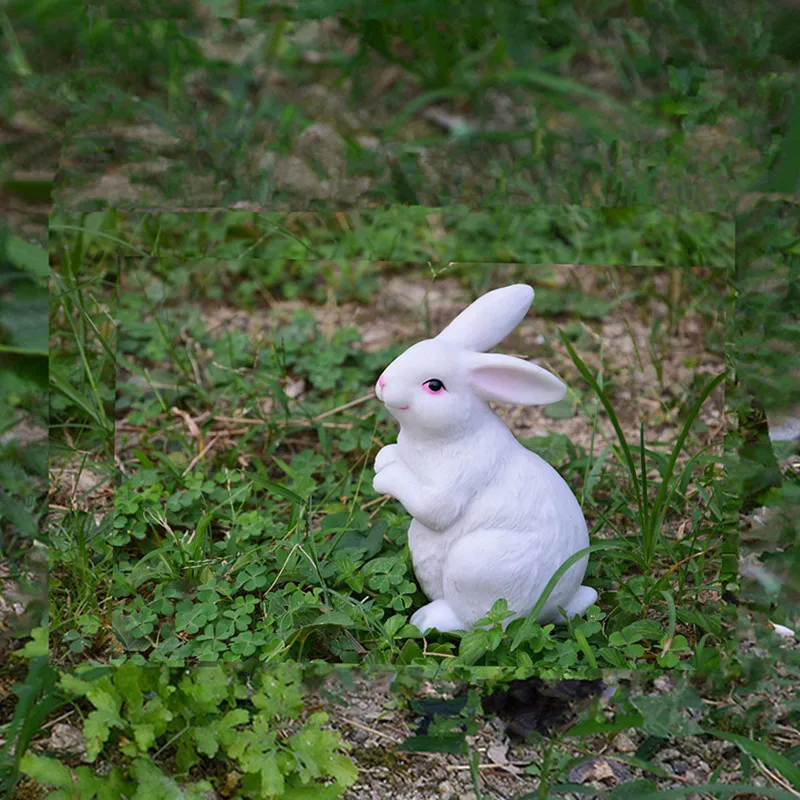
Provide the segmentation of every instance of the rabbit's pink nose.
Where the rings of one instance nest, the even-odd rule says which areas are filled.
[[[385,380],[384,375],[381,375],[378,381],[378,384],[380,388],[384,388],[385,384]]]

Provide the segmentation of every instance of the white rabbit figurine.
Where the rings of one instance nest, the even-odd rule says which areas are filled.
[[[519,405],[550,404],[565,397],[566,385],[544,369],[516,357],[484,352],[501,342],[523,319],[535,295],[530,285],[516,284],[488,292],[463,311],[436,337],[414,344],[387,367],[376,384],[376,394],[401,425],[397,443],[384,446],[375,458],[374,490],[395,497],[413,518],[407,535],[414,569],[419,583],[431,602],[416,611],[409,621],[423,632],[434,627],[442,632],[469,629],[502,597],[517,617],[527,617],[557,568],[570,556],[589,545],[588,532],[579,503],[559,473],[543,459],[520,444],[487,401]],[[541,623],[565,621],[556,608],[561,606],[570,617],[582,614],[597,598],[597,591],[581,584],[588,560],[587,556],[568,569],[554,589],[538,617]]]

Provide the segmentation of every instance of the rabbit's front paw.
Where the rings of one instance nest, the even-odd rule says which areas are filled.
[[[401,499],[399,495],[403,493],[408,487],[411,476],[407,469],[399,462],[395,460],[387,465],[382,465],[379,472],[378,470],[373,480],[373,488],[379,494],[389,494],[397,499]]]
[[[397,460],[397,444],[390,444],[381,448],[381,449],[377,454],[374,461],[374,468],[376,473],[393,463]]]
[[[467,626],[461,621],[447,602],[443,599],[437,599],[417,610],[410,619],[410,623],[418,628],[423,633],[430,629],[434,628],[441,632],[447,632],[457,630],[466,630]]]

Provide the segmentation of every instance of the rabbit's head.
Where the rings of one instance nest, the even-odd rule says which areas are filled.
[[[454,319],[438,336],[415,344],[393,361],[382,373],[376,385],[376,394],[403,428],[428,435],[453,436],[469,429],[485,410],[487,401],[518,405],[548,404],[563,399],[567,389],[559,379],[535,364],[511,356],[484,353],[504,339],[523,319],[534,297],[534,289],[522,283],[487,292]]]

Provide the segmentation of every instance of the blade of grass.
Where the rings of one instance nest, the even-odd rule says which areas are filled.
[[[800,768],[783,755],[773,750],[763,743],[738,734],[711,728],[704,728],[704,732],[717,738],[735,744],[747,755],[762,762],[778,772],[795,788],[800,790]]]
[[[116,354],[111,348],[92,318],[90,314],[86,313],[81,303],[81,309],[84,313],[84,320],[89,326],[108,357],[114,362],[116,358]]]
[[[454,87],[447,87],[449,88],[438,89],[427,91],[416,97],[406,104],[404,108],[399,111],[392,121],[383,131],[383,136],[388,140],[393,138],[397,131],[401,129],[412,116],[427,106],[440,100],[443,100],[458,96],[462,92]]]
[[[591,464],[591,468],[587,465],[587,469],[584,479],[584,484],[582,492],[581,507],[583,508],[585,500],[587,496],[591,497],[592,491],[600,476],[603,467],[609,454],[613,449],[612,445],[608,444],[599,455]],[[589,451],[593,448],[593,441]],[[594,438],[594,430],[592,435]]]
[[[555,743],[555,739],[550,739],[546,746],[543,762],[540,768],[540,782],[537,794],[537,800],[547,800],[550,792],[550,774]]]
[[[584,472],[584,481],[581,494],[581,509],[583,509],[587,495],[591,495],[591,491],[598,477],[609,451],[610,447],[607,445],[597,460],[594,460],[594,450],[596,435],[598,427],[599,414],[596,410],[592,417],[592,426],[589,451],[587,463]],[[598,370],[597,379],[598,384],[602,389],[603,381],[602,367],[603,361],[603,345],[601,340],[599,357],[600,361],[600,366]]]
[[[90,404],[51,366],[50,377],[52,385],[69,400],[83,410],[90,418],[94,422],[106,433],[113,433],[113,427],[103,411]],[[96,403],[96,398],[92,398]]]
[[[487,74],[481,77],[480,82],[481,87],[492,87],[505,84],[526,85],[549,91],[556,95],[580,97],[601,103],[619,113],[623,118],[630,119],[639,116],[632,108],[617,101],[608,94],[584,85],[572,79],[537,70],[529,70],[517,69]]]
[[[642,501],[642,520],[646,522],[649,521],[648,490],[647,469],[644,443],[643,424],[644,423],[640,422],[640,462],[642,487],[641,491]],[[642,537],[645,560],[649,563],[652,558],[654,543],[649,529],[643,528],[642,533]]]
[[[745,784],[708,783],[669,789],[660,788],[649,791],[639,791],[636,795],[637,800],[660,800],[664,798],[684,798],[691,795],[698,795],[707,794],[720,799],[732,797],[739,794],[746,794],[771,800],[797,800],[797,796],[789,791]],[[560,793],[575,791],[573,786],[565,785],[560,785],[552,788]]]
[[[592,668],[597,669],[598,665],[587,639],[581,630],[573,630],[573,634],[581,649]]]
[[[706,386],[691,409],[670,456],[670,460],[664,474],[652,508],[653,538],[659,532],[671,500],[675,492],[677,484],[671,481],[677,459],[693,425],[705,401],[714,390],[718,386],[724,381],[727,373],[721,373],[712,379]]]
[[[247,477],[260,488],[273,493],[297,505],[304,505],[307,501],[296,493],[282,485],[248,472]]]
[[[80,332],[69,309],[64,307],[64,315],[72,331],[74,341],[77,346],[83,370],[89,383],[94,406],[93,410],[84,402],[80,399],[78,393],[69,384],[63,376],[57,375],[51,365],[51,378],[59,390],[80,407],[84,409],[106,435],[113,433],[114,427],[113,423],[108,419],[94,374],[88,358],[83,335],[83,327]],[[80,321],[84,323],[92,317],[83,302],[83,294],[78,290],[65,291],[63,283],[60,278],[54,275],[58,287],[62,292],[61,306],[65,305],[65,299],[68,295],[72,295],[72,300],[80,315]],[[68,272],[73,284],[75,283],[75,275],[68,267]],[[112,360],[114,356],[110,349],[106,348]],[[104,337],[100,336],[101,342]]]
[[[207,394],[203,388],[196,383],[196,379],[192,372],[191,367],[186,365],[183,360],[178,354],[166,329],[158,313],[153,313],[153,320],[161,335],[164,345],[168,350],[173,360],[173,362],[192,386],[200,391],[201,395],[205,398]]]
[[[605,395],[602,389],[583,361],[577,353],[562,329],[559,329],[559,335],[571,358],[581,374],[595,393],[605,409],[614,428],[624,455],[624,461],[632,479],[638,507],[642,509],[641,489],[635,465],[631,451],[615,412]]]
[[[150,254],[122,239],[100,231],[89,229],[79,226],[60,224],[54,224],[50,226],[50,230],[69,230],[84,233],[106,239],[116,243],[130,248],[145,258],[149,258]]]
[[[90,385],[92,396],[98,409],[102,409],[102,404],[92,370],[89,365],[82,339],[74,323],[70,314],[66,312],[66,317],[70,324],[74,336],[74,340],[79,352],[80,357],[85,373]]]
[[[629,550],[629,545],[614,542],[601,542],[582,549],[572,555],[556,570],[523,624],[518,630],[511,645],[511,651],[515,650],[524,641],[529,638],[531,629],[534,625],[538,625],[537,617],[546,603],[558,582],[567,571],[571,567],[583,558],[594,552],[611,549]]]
[[[665,644],[663,649],[662,656],[666,654],[674,636],[676,625],[676,609],[674,600],[670,591],[663,589],[661,593],[664,598],[668,607],[668,628],[664,640]]]
[[[27,78],[33,74],[33,70],[17,37],[8,15],[3,13],[0,21],[7,48],[7,62],[13,73],[20,78]]]
[[[563,732],[563,737],[576,738],[595,734],[612,735],[633,727],[641,728],[644,724],[643,718],[639,713],[623,714],[616,713],[613,720],[605,719],[600,720],[594,719],[578,720]],[[616,753],[614,757],[620,757]]]
[[[0,796],[11,797],[20,774],[20,763],[34,735],[41,730],[41,726],[53,711],[65,704],[66,700],[56,690],[57,672],[50,667],[47,655],[31,659],[27,677],[23,683],[14,686],[13,690],[18,699],[11,722],[5,733],[6,741],[0,755]]]

